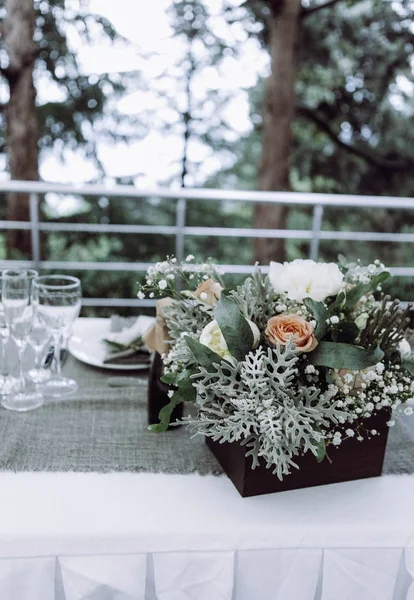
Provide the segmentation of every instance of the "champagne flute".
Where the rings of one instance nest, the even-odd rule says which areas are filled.
[[[0,303],[0,370],[0,396],[7,395],[13,392],[17,388],[18,381],[9,373],[6,350],[10,337],[10,330],[5,318],[3,305]]]
[[[34,294],[37,307],[37,314],[40,320],[50,332],[53,339],[54,353],[54,374],[48,381],[37,384],[37,390],[46,396],[58,398],[76,391],[78,386],[75,380],[61,375],[61,361],[60,352],[63,338],[68,334],[74,320],[78,317],[81,307],[81,283],[79,279],[71,276],[57,275],[37,277],[34,283]]]
[[[26,376],[29,380],[35,383],[40,383],[48,380],[51,376],[51,370],[43,368],[41,362],[45,352],[46,347],[50,341],[51,337],[51,333],[39,319],[37,315],[36,317],[29,337],[29,345],[33,348],[35,356],[35,363],[33,368],[29,370]]]
[[[27,391],[23,368],[23,354],[27,345],[34,318],[34,308],[31,295],[32,285],[37,273],[32,270],[16,270],[10,269],[2,272],[2,301],[4,309],[5,319],[9,327],[10,334],[18,349],[19,367],[19,393],[3,397],[1,403],[4,408],[21,412],[35,409],[41,406],[44,400],[42,395],[37,391]]]

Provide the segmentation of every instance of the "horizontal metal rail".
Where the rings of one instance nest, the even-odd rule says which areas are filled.
[[[108,225],[104,224],[52,223],[39,223],[38,230],[46,232],[78,232],[104,234],[114,233],[131,234],[168,235],[175,236],[179,230],[187,236],[236,237],[251,238],[258,237],[263,238],[312,240],[315,232],[308,230],[290,230],[268,229],[241,228],[193,227],[187,226],[181,229],[173,226]],[[414,233],[351,232],[345,231],[322,231],[317,232],[319,240],[330,241],[334,240],[400,243],[414,243]],[[32,226],[30,222],[9,221],[0,221],[0,230],[14,229],[31,230]]]
[[[145,272],[151,263],[145,262],[120,261],[112,262],[42,260],[40,233],[62,232],[119,235],[156,235],[175,236],[175,254],[180,258],[184,257],[185,236],[248,239],[256,238],[309,240],[309,257],[317,261],[320,242],[334,240],[377,243],[414,243],[414,233],[406,233],[323,230],[324,209],[351,207],[363,210],[384,209],[414,211],[414,198],[303,193],[295,192],[265,192],[209,189],[156,188],[141,190],[133,186],[75,185],[25,181],[1,181],[0,193],[16,192],[30,195],[30,221],[0,221],[0,230],[23,230],[31,232],[32,250],[32,260],[22,261],[0,260],[0,268],[17,267],[34,267],[39,269],[69,271]],[[147,200],[162,199],[174,201],[176,214],[174,224],[168,225],[111,224],[101,223],[41,222],[39,204],[41,197],[48,193],[81,197]],[[313,217],[310,229],[272,229],[190,226],[186,225],[186,214],[189,201],[207,201],[280,204],[290,206],[313,207]],[[84,298],[84,306],[143,307],[153,307],[155,301],[150,299]],[[249,274],[255,268],[251,265],[220,265],[227,274]],[[390,269],[393,274],[402,277],[414,277],[414,267],[395,267]],[[262,267],[263,272],[268,272],[268,267]]]
[[[68,271],[85,271],[126,272],[144,272],[154,263],[112,262],[64,261],[41,261],[38,267],[41,269],[45,269]],[[252,274],[256,266],[251,265],[220,264],[220,268],[227,274]],[[10,268],[14,267],[21,268],[34,268],[34,261],[0,260],[0,268]],[[389,270],[393,276],[410,277],[414,277],[414,267],[390,267]],[[268,273],[269,266],[260,266],[260,270],[264,273]]]
[[[319,205],[325,207],[347,207],[401,209],[414,210],[414,198],[404,197],[370,196],[274,191],[276,192],[226,190],[221,190],[209,188],[158,188],[140,189],[134,186],[124,185],[110,186],[81,184],[63,184],[29,181],[0,181],[0,193],[14,192],[43,194],[48,193],[54,193],[68,195],[147,199],[152,198],[224,201],[260,203],[311,206]]]

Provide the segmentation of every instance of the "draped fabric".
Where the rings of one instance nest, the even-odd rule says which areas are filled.
[[[169,553],[66,557],[17,558],[0,560],[0,596],[3,600],[218,600],[412,600],[414,596],[412,581],[413,550],[389,549],[282,549],[261,551]]]
[[[175,475],[138,473],[3,473],[0,478],[0,600],[414,600],[414,475],[395,475],[242,499],[226,476]]]

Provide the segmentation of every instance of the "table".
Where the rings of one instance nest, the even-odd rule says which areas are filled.
[[[175,475],[147,473],[22,473],[0,472],[0,600],[368,600],[414,600],[414,475],[396,475],[243,499],[225,476]],[[102,372],[84,366],[85,377],[102,381]],[[69,361],[65,368],[70,371],[74,363]]]

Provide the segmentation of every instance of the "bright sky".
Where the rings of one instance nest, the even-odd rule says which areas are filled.
[[[122,99],[118,107],[127,113],[136,114],[160,102],[153,90],[152,80],[162,69],[171,69],[183,50],[182,44],[177,40],[172,40],[166,12],[171,0],[91,0],[90,5],[93,11],[103,15],[112,21],[118,32],[133,42],[128,49],[123,44],[84,46],[76,35],[71,36],[71,42],[76,51],[83,70],[88,73],[96,73],[102,71],[116,72],[140,69],[148,82],[147,89],[137,91]],[[267,67],[267,57],[259,48],[256,41],[245,40],[243,30],[237,25],[230,30],[221,22],[220,13],[221,0],[207,0],[211,11],[217,15],[215,27],[221,36],[243,41],[244,52],[240,61],[227,57],[220,72],[210,67],[195,82],[195,94],[201,98],[208,89],[226,89],[235,91],[235,98],[227,107],[221,116],[240,134],[247,132],[250,126],[246,88],[253,87],[259,74],[265,74]],[[134,180],[139,187],[148,187],[178,173],[178,162],[182,154],[182,138],[176,134],[169,134],[153,129],[144,140],[128,145],[100,145],[99,156],[110,176],[123,176],[140,173]],[[66,153],[66,164],[62,164],[57,156],[52,153],[42,161],[41,175],[44,180],[64,182],[78,182],[87,181],[95,177],[95,168],[80,156]],[[223,158],[212,154],[209,148],[194,140],[189,147],[190,160],[201,161],[200,169],[190,184],[201,185],[206,177],[220,168]],[[50,86],[38,92],[40,100],[49,99],[52,92]],[[169,118],[169,108],[160,103],[160,115],[164,118]],[[145,54],[156,54],[148,60]]]

